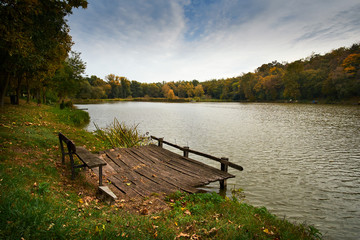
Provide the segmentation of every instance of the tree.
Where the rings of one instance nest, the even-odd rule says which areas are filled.
[[[145,96],[143,94],[143,89],[141,83],[140,83],[136,81],[131,81],[130,90],[131,88],[132,96],[135,97],[141,97]]]
[[[82,61],[80,57],[80,53],[74,52],[72,51],[70,56],[64,61],[62,66],[55,74],[53,80],[54,84],[53,85],[56,90],[58,94],[59,100],[62,100],[67,97],[75,94],[78,90],[80,88],[81,82],[83,79],[81,75],[85,72],[86,64]]]
[[[254,88],[256,84],[256,74],[254,73],[250,73],[250,72],[248,73],[243,75],[240,79],[240,88],[243,92],[246,99],[250,101],[255,101],[255,92]]]
[[[356,54],[356,53],[348,55],[343,61],[342,66],[343,67],[345,72],[351,77],[359,76],[360,68],[360,53]]]
[[[121,87],[120,82],[118,78],[118,77],[113,74],[110,74],[106,76],[106,78],[110,86],[110,91],[108,95],[109,98],[119,98],[121,94]]]
[[[57,1],[39,0],[35,1],[31,0],[2,0],[0,7],[0,16],[2,20],[0,26],[0,87],[1,107],[4,103],[4,98],[8,88],[10,81],[17,80],[19,88],[24,75],[30,76],[31,80],[36,82],[40,82],[56,71],[50,70],[58,67],[65,58],[70,49],[72,44],[68,26],[65,19],[65,16],[72,13],[72,9],[80,7],[86,8],[87,4],[87,0],[77,0]]]
[[[200,97],[200,98],[204,95],[204,91],[202,86],[203,85],[199,84],[195,87],[194,92],[194,93],[196,97]]]
[[[131,84],[129,80],[125,77],[120,77],[121,89],[121,96],[122,98],[126,98],[130,96],[131,96],[131,87],[130,89]]]
[[[167,94],[166,94],[168,99],[172,99],[171,100],[176,98],[173,90],[171,89],[169,89]]]
[[[165,98],[169,98],[168,97],[169,90],[171,90],[170,86],[168,84],[164,84],[162,88],[162,93]]]
[[[284,92],[283,94],[285,98],[295,99],[295,100],[299,99],[301,95],[300,92],[300,86],[299,82],[301,74],[303,70],[304,66],[302,61],[296,61],[294,62],[289,64],[286,68],[286,72],[283,78],[284,88]]]
[[[189,81],[186,85],[186,96],[190,98],[194,96],[194,87],[193,83],[189,83]]]
[[[147,94],[151,97],[160,97],[161,95],[161,89],[157,84],[153,83],[148,85],[148,90]]]

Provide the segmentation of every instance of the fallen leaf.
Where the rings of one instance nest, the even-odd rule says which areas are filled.
[[[183,214],[190,215],[191,215],[191,212],[188,210],[187,210],[183,212],[185,213]]]
[[[151,218],[152,220],[156,220],[160,218],[160,216],[152,216]]]
[[[265,233],[270,235],[274,235],[274,233],[266,228],[262,231]]]
[[[49,231],[55,224],[53,223],[51,223],[48,228],[47,230]]]
[[[149,209],[145,208],[140,211],[141,215],[148,215],[148,210]]]
[[[199,240],[200,238],[198,235],[194,234],[189,238],[192,240]]]
[[[188,238],[190,238],[190,235],[186,233],[180,233],[180,234],[176,236],[176,239],[183,237]]]
[[[202,231],[203,231],[205,235],[209,236],[210,235],[216,234],[218,230],[219,229],[216,229],[215,227],[213,228],[208,231],[206,229],[202,229]]]

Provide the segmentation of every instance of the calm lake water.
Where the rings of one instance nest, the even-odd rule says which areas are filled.
[[[94,130],[94,122],[101,127],[107,126],[115,117],[129,125],[138,124],[140,132],[160,137],[168,141],[219,157],[228,157],[231,161],[244,167],[244,171],[240,172],[230,168],[230,172],[237,177],[228,181],[228,190],[242,188],[246,196],[246,201],[255,206],[264,206],[273,213],[294,222],[312,224],[322,231],[326,239],[360,239],[360,106],[284,104],[240,103],[158,103],[136,102],[119,102],[110,104],[98,104],[76,105],[80,108],[87,108],[92,120],[87,130]],[[219,184],[215,183],[206,188],[218,192]],[[218,168],[219,163],[208,160],[202,160]]]

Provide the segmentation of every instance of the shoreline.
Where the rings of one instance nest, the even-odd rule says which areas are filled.
[[[237,103],[276,103],[299,104],[315,104],[336,105],[360,105],[360,100],[356,99],[340,101],[316,100],[308,100],[290,101],[286,100],[268,101],[236,101],[232,100],[210,99],[204,99],[182,98],[175,99],[157,98],[117,98],[113,99],[71,99],[70,101],[74,104],[99,104],[103,103],[126,102],[150,102],[173,103],[196,103],[217,102],[222,103],[226,102]]]

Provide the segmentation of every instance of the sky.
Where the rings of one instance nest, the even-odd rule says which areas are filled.
[[[253,72],[262,64],[274,61],[289,62],[308,57],[313,53],[324,54],[340,47],[349,47],[355,43],[360,43],[360,0],[215,0],[88,0],[88,9],[75,9],[67,20],[74,43],[73,50],[81,53],[81,58],[86,64],[86,76],[96,75],[104,80],[107,75],[112,74],[145,83],[165,82],[182,80],[189,81],[196,79],[200,81],[236,77],[248,72]]]

